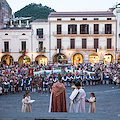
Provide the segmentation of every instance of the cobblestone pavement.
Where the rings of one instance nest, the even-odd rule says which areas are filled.
[[[115,119],[116,120],[113,116],[119,117],[120,120],[120,89],[113,85],[98,85],[94,86],[85,86],[85,90],[87,95],[86,99],[90,97],[90,93],[93,92],[96,94],[97,101],[96,104],[96,115],[100,117],[96,117],[98,118],[106,115],[108,116],[113,120]],[[0,120],[4,120],[5,118],[5,116],[11,116],[12,114],[16,115],[20,115],[21,114],[21,110],[22,104],[21,102],[23,95],[25,92],[21,93],[18,93],[6,95],[1,95],[0,98]],[[32,119],[32,115],[35,116],[43,115],[46,113],[47,116],[49,105],[50,94],[34,93],[30,93],[31,99],[35,99],[36,100],[32,105],[32,110],[31,117]],[[73,90],[69,87],[66,87],[67,103],[68,111],[69,109],[69,97],[72,91]],[[82,116],[86,117],[86,115],[90,116],[92,116],[93,115],[87,114],[88,112],[89,107],[89,103],[86,103],[86,114],[82,114]],[[87,120],[94,120],[92,119],[84,119]],[[67,114],[65,114],[61,116],[65,116]],[[24,115],[22,114],[25,118],[25,113]],[[15,119],[13,120],[17,120],[19,119]],[[56,119],[58,115],[57,114]],[[70,117],[71,119],[73,118],[71,117]],[[102,118],[101,118],[101,119],[105,120]],[[28,114],[30,115],[29,112]],[[69,115],[68,113],[67,115]],[[73,114],[72,116],[74,116]],[[113,117],[113,119],[111,118]],[[30,118],[28,119],[30,120]],[[84,120],[83,118],[82,120]],[[55,117],[55,114],[54,115]],[[76,116],[77,118],[77,115]],[[95,120],[95,117],[94,118]]]

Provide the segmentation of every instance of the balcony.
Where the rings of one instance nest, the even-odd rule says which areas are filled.
[[[41,35],[41,36],[36,35],[36,39],[39,40],[45,40],[45,35]]]
[[[69,50],[95,50],[95,48],[93,47],[89,47],[89,46],[85,48],[82,48],[82,46],[76,46],[75,48],[71,48],[69,45],[67,48]]]
[[[20,50],[19,48],[19,53],[23,53],[23,52],[27,53],[28,52],[28,48],[27,50]]]
[[[100,36],[100,35],[105,36],[108,35],[106,36],[110,35],[108,36],[114,35],[114,31],[109,32],[101,31],[97,32],[93,31],[84,32],[80,33],[80,31],[68,33],[67,31],[62,31],[61,33],[57,33],[57,31],[55,31],[54,33],[53,31],[53,36],[59,37],[60,36],[69,37],[70,36],[74,36],[72,37],[76,36],[74,37],[85,36]]]
[[[82,46],[75,46],[75,48],[71,48],[69,45],[67,48],[67,50],[92,50],[90,51],[96,50],[96,48],[93,47],[95,46],[87,46],[86,48],[82,48]],[[101,47],[100,45],[97,49],[99,49],[103,50],[101,49],[110,50],[114,50],[114,46],[110,47],[104,46],[106,47]],[[120,50],[120,49],[119,48],[119,50]]]
[[[36,48],[36,52],[39,53],[45,53],[46,52],[46,48],[42,49],[40,49]]]
[[[2,49],[2,53],[11,53],[11,49],[5,50]]]
[[[57,46],[55,46],[55,50],[59,49],[63,50],[64,48],[62,45],[61,48],[57,48]]]
[[[105,46],[104,49],[109,50],[113,50],[114,48],[114,46],[108,47],[110,46]]]

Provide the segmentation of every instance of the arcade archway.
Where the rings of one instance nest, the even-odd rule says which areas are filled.
[[[94,53],[95,54],[91,54],[89,57],[89,62],[93,64],[98,63],[99,63],[99,56],[98,55]]]
[[[5,55],[1,58],[1,62],[2,64],[6,64],[10,65],[14,64],[14,60],[12,56],[10,55]]]
[[[104,64],[105,63],[109,63],[114,62],[114,58],[112,54],[105,54],[104,58],[103,59]]]
[[[18,64],[21,65],[30,65],[31,60],[30,59],[28,56],[20,56],[18,60]]]
[[[46,56],[42,55],[38,55],[35,59],[36,64],[40,64],[39,65],[41,64],[46,65],[48,64],[48,58]]]
[[[79,63],[83,63],[83,55],[79,53],[78,53],[74,55],[73,54],[72,61],[72,65],[73,63],[76,67]]]
[[[63,53],[60,53],[56,54],[53,58],[53,63],[60,63],[59,59],[67,59],[66,55],[62,54]]]
[[[120,54],[117,59],[117,61],[120,65]]]

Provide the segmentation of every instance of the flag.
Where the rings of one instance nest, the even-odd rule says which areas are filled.
[[[57,53],[61,53],[61,49],[57,49]]]
[[[22,52],[22,56],[25,56],[25,52]]]

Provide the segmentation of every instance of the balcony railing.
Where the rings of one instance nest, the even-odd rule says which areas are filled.
[[[41,36],[36,35],[36,39],[45,39],[45,35],[41,35]]]
[[[46,49],[40,49],[36,48],[36,52],[39,53],[45,53],[46,51]]]
[[[114,31],[109,32],[103,31],[94,32],[96,31],[81,32],[79,31],[75,32],[71,32],[63,31],[61,33],[57,33],[57,31],[55,31],[54,30],[53,35],[59,35],[57,36],[64,35],[113,35],[114,33]]]
[[[105,46],[104,50],[105,49],[114,49],[114,46],[108,47],[110,46]]]
[[[73,50],[71,49],[76,50],[82,50],[80,49],[85,50],[87,50],[85,49],[90,50],[103,49],[108,49],[109,50],[114,49],[114,46],[108,47],[107,46],[103,47],[99,46],[100,47],[96,48],[93,46],[88,46],[85,48],[84,48],[81,46],[75,46],[75,48],[71,48],[70,46],[67,47],[68,51],[69,49]],[[120,49],[119,48],[119,50],[120,50]]]
[[[11,49],[6,50],[2,49],[2,53],[11,53]]]
[[[64,48],[62,45],[61,48],[57,48],[59,47],[55,46],[55,50],[59,49],[63,50]]]
[[[19,49],[19,53],[27,52],[26,53],[28,52],[28,48],[27,50],[23,50]]]

